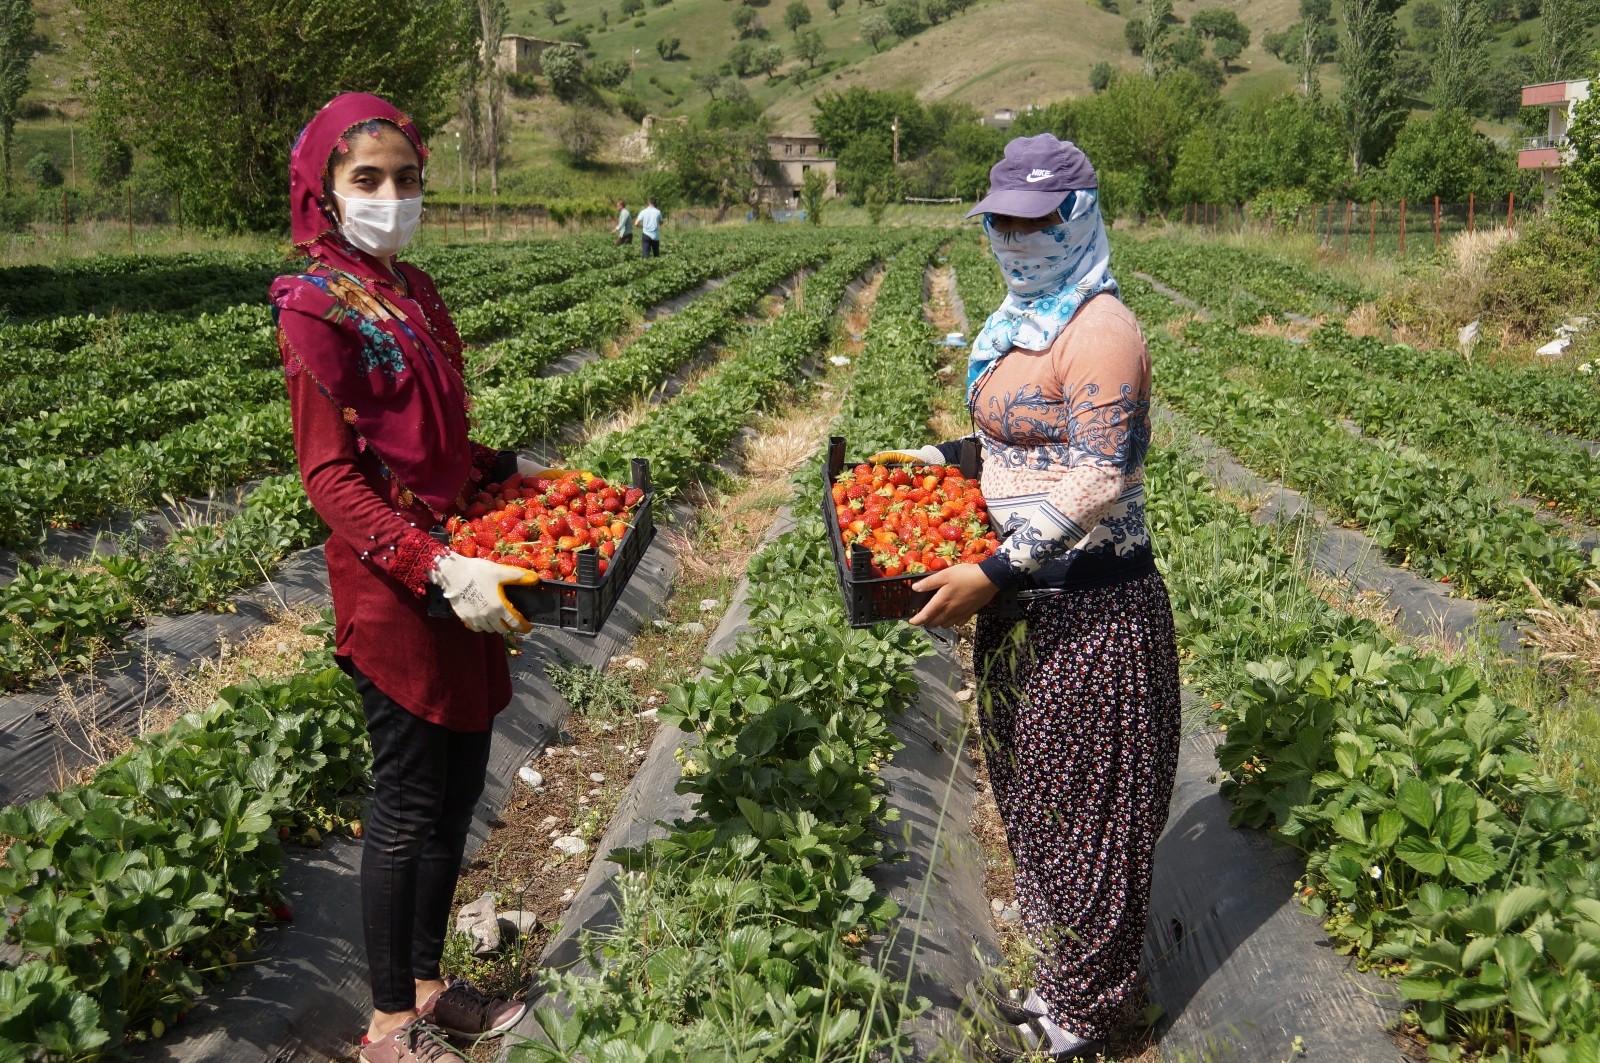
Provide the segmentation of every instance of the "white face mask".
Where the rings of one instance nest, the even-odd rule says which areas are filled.
[[[407,199],[348,198],[333,192],[343,207],[342,234],[358,248],[382,260],[395,255],[407,245],[417,229],[422,216],[422,200],[420,196]]]

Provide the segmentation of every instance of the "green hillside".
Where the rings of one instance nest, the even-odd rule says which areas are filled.
[[[772,78],[759,74],[742,81],[780,132],[809,132],[817,94],[858,86],[914,92],[920,99],[965,101],[985,114],[999,108],[1020,109],[1090,92],[1090,69],[1102,61],[1125,71],[1139,68],[1124,39],[1125,21],[1143,16],[1143,0],[1097,0],[976,0],[963,11],[906,40],[890,37],[875,51],[861,36],[863,19],[886,10],[865,0],[847,0],[835,15],[822,0],[805,0],[825,50],[813,67],[789,56],[795,37],[783,24],[787,0],[751,0],[747,5],[765,25],[759,44],[782,46],[787,56]],[[544,13],[546,0],[510,0],[512,32],[551,38],[586,38],[592,59],[632,61],[633,71],[623,87],[656,115],[693,113],[709,99],[693,78],[722,69],[739,40],[732,17],[741,5],[732,0],[641,0],[644,9],[632,19],[621,16],[621,0],[564,0],[566,9],[554,24]],[[85,181],[80,138],[85,113],[75,85],[86,74],[71,26],[71,0],[36,0],[39,36],[46,44],[35,60],[13,157],[17,175],[30,155],[47,150],[75,185]],[[512,190],[559,196],[571,184],[596,193],[610,189],[606,166],[575,172],[561,163],[554,133],[566,108],[547,96],[513,100],[504,178]],[[1298,0],[1176,0],[1175,17],[1185,22],[1204,7],[1232,9],[1251,30],[1251,44],[1229,67],[1223,92],[1226,99],[1282,92],[1295,84],[1295,72],[1263,48],[1265,35],[1283,31],[1298,19]],[[1508,57],[1529,63],[1538,46],[1539,19],[1494,27],[1488,46],[1493,70],[1499,70]],[[615,109],[599,118],[608,145],[600,159],[617,158],[616,145],[637,126]],[[1399,16],[1403,35],[1418,43],[1412,12],[1430,0],[1414,0]],[[1320,73],[1325,91],[1337,92],[1338,67],[1327,63]],[[669,60],[658,54],[657,42],[672,37],[679,41],[679,54]],[[446,187],[456,184],[448,157],[438,176]],[[1511,125],[1484,122],[1479,127],[1494,133],[1511,133]]]

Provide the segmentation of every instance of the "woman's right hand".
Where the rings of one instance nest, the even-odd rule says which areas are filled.
[[[430,580],[440,587],[456,615],[469,630],[502,634],[531,631],[531,626],[506,598],[504,587],[511,585],[534,585],[540,580],[532,571],[479,558],[471,558],[451,552],[441,556],[430,574]]]

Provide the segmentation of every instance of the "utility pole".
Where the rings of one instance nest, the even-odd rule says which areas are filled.
[[[900,123],[898,115],[894,115],[892,123],[893,141],[893,146],[892,157],[893,165],[897,170],[899,163],[899,143]]]

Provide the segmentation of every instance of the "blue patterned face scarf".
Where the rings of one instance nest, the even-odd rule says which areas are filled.
[[[1101,292],[1118,293],[1118,286],[1109,271],[1109,245],[1094,188],[1072,192],[1061,207],[1065,221],[1031,234],[1004,234],[996,232],[986,216],[983,224],[1010,291],[1000,307],[988,319],[973,342],[969,355],[968,402],[972,403],[980,378],[1006,353],[1015,347],[1031,350],[1047,350],[1085,301]]]

